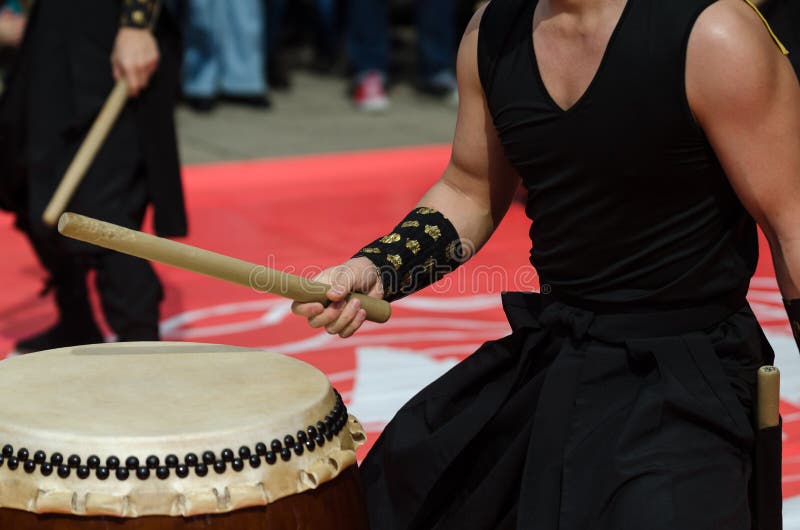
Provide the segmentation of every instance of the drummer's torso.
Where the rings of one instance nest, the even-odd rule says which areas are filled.
[[[622,10],[589,85],[570,107],[562,107],[547,89],[533,42],[535,2],[516,0],[494,0],[485,13],[480,30],[479,67],[488,105],[506,154],[521,175],[528,192],[527,214],[533,221],[531,232],[533,242],[532,261],[545,284],[569,297],[602,302],[679,305],[743,294],[758,258],[754,224],[741,205],[704,134],[692,116],[684,89],[685,53],[693,22],[711,0],[629,0]],[[543,59],[549,50],[540,50]]]

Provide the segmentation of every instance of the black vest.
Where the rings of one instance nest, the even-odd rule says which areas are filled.
[[[693,118],[685,92],[685,60],[688,39],[697,17],[713,0],[629,0],[591,85],[577,103],[565,112],[550,97],[540,77],[533,48],[532,24],[536,0],[493,0],[482,18],[479,36],[479,72],[492,117],[507,157],[522,177],[528,191],[527,214],[533,220],[531,261],[541,276],[542,289],[578,306],[612,306],[614,310],[691,306],[712,300],[743,301],[757,261],[758,248],[755,225],[736,197],[706,137]]]

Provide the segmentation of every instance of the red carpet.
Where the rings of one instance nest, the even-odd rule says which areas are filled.
[[[498,300],[502,290],[529,290],[536,287],[535,275],[526,260],[530,244],[527,238],[528,224],[521,207],[515,205],[494,237],[477,258],[441,284],[396,304],[392,320],[384,325],[367,325],[354,339],[343,340],[309,329],[304,321],[290,315],[287,301],[175,269],[157,266],[166,289],[162,328],[165,339],[259,347],[297,356],[325,371],[370,432],[372,441],[393,412],[415,392],[488,339],[498,338],[509,331]],[[449,148],[437,146],[361,153],[185,167],[184,176],[192,235],[185,242],[289,272],[307,275],[346,259],[363,244],[390,229],[410,208],[447,165]],[[0,273],[4,279],[4,294],[0,300],[0,352],[9,352],[16,340],[53,322],[52,300],[37,297],[43,275],[24,239],[12,229],[9,216],[0,217]],[[800,496],[800,369],[766,251],[750,299],[779,354],[779,366],[784,367],[785,469],[785,496]]]

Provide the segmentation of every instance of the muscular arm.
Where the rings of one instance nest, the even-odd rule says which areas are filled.
[[[477,59],[478,28],[483,8],[474,16],[463,37],[459,51],[457,65],[460,104],[450,163],[439,180],[423,196],[417,205],[438,209],[452,222],[462,240],[468,242],[467,249],[479,249],[489,238],[507,211],[520,179],[505,157],[490,115],[479,78]]]
[[[787,58],[783,56],[755,12],[742,0],[722,0],[714,4],[701,15],[690,38],[687,59],[686,87],[691,107],[699,123],[706,133],[739,198],[763,230],[769,242],[779,285],[785,299],[800,298],[800,84]]]
[[[450,163],[439,180],[427,191],[416,206],[437,209],[451,222],[468,253],[479,249],[489,238],[507,211],[520,179],[506,160],[487,107],[478,73],[477,56],[478,30],[483,8],[475,14],[466,31],[459,49],[457,65],[459,97],[459,110]],[[347,293],[352,291],[365,293],[377,297],[383,297],[382,284],[372,261],[364,257],[359,257],[324,272],[318,279],[333,285],[327,296],[332,303],[325,308],[317,303],[293,304],[292,308],[295,313],[308,319],[311,326],[317,328],[324,327],[329,333],[347,337],[356,332],[364,321],[366,315],[355,299],[346,305],[344,299]]]

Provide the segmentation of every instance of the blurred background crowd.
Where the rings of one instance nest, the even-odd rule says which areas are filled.
[[[293,71],[304,70],[323,76],[346,76],[349,81],[347,94],[357,111],[380,112],[390,108],[390,87],[398,83],[411,84],[420,93],[452,106],[458,103],[454,67],[458,41],[476,6],[476,0],[262,0],[166,0],[163,5],[179,19],[183,32],[183,53],[181,99],[188,107],[200,113],[212,111],[220,101],[260,109],[271,108],[271,91],[291,91]],[[7,66],[23,35],[30,0],[5,0],[0,3],[0,61]]]

